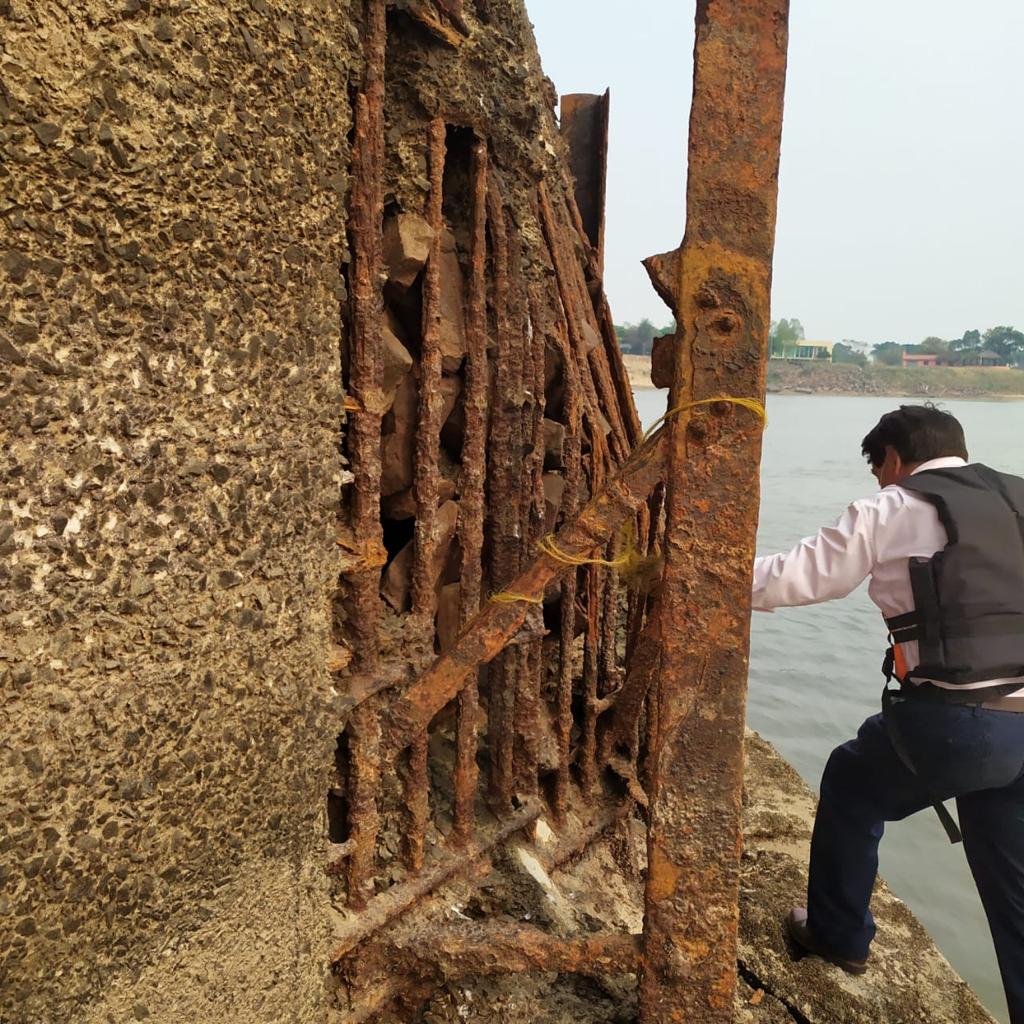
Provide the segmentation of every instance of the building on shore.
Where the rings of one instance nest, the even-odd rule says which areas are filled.
[[[831,362],[832,358],[834,343],[826,341],[800,340],[783,345],[780,351],[774,348],[770,355],[770,359],[795,360],[803,361],[812,360],[823,360]]]
[[[977,367],[1004,368],[1008,366],[1006,359],[998,353],[991,350],[966,350],[952,353],[920,353],[903,351],[902,356],[902,368],[957,367]]]

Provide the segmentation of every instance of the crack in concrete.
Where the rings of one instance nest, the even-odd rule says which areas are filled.
[[[814,1024],[811,1020],[789,1001],[774,991],[759,978],[742,960],[737,960],[737,966],[739,975],[756,991],[759,989],[776,1000],[797,1024]]]

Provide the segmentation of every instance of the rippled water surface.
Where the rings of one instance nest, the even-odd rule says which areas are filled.
[[[772,741],[815,790],[832,747],[852,737],[862,720],[878,710],[882,679],[879,669],[886,639],[880,616],[863,586],[845,600],[753,616],[748,717],[751,726]],[[769,396],[761,479],[762,488],[758,554],[787,550],[803,537],[834,521],[848,503],[877,487],[860,454],[860,441],[883,413],[911,399],[822,396]],[[945,955],[1000,1020],[1008,1020],[987,924],[960,846],[951,847],[931,810],[889,826],[881,848],[881,873],[927,928]],[[952,401],[940,403],[963,422],[971,458],[1005,471],[1024,475],[1024,403]],[[636,391],[637,407],[646,426],[665,411],[665,391]]]

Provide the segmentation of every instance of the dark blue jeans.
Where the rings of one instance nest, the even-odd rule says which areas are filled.
[[[865,959],[876,929],[868,906],[878,864],[878,847],[886,821],[900,820],[930,805],[934,796],[956,799],[965,850],[991,929],[1013,1024],[1024,1024],[1024,714],[897,698],[891,711],[918,775],[909,772],[893,749],[880,714],[865,720],[855,739],[835,748],[825,768],[812,840],[808,892],[808,923],[815,936],[835,953],[854,959]]]

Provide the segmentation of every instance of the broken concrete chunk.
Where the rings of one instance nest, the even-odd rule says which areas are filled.
[[[451,410],[444,418],[441,433],[441,440],[444,450],[455,459],[461,458],[465,436],[466,426],[464,398],[460,382],[460,392],[456,395],[456,399]]]
[[[32,130],[41,145],[47,146],[51,145],[57,138],[60,134],[61,130],[59,126],[53,122],[47,121],[41,121],[32,125]]]
[[[657,337],[653,340],[651,362],[651,380],[654,388],[666,388],[671,387],[674,368],[674,335],[668,334]]]
[[[447,375],[442,377],[440,388],[443,399],[441,421],[443,425],[452,417],[463,389],[463,383],[460,377]]]
[[[563,461],[563,452],[566,430],[563,424],[545,417],[543,421],[544,453],[544,468],[549,469],[561,468]]]
[[[391,311],[387,311],[382,333],[383,365],[382,388],[387,400],[388,408],[393,404],[398,386],[412,368],[413,359],[402,339],[400,326],[397,319]]]
[[[436,630],[438,639],[439,653],[443,654],[453,646],[459,634],[461,584],[456,582],[442,586],[438,595],[438,605],[436,619]]]
[[[547,416],[557,416],[562,414],[564,406],[565,384],[564,360],[562,352],[549,344],[545,346],[545,399]]]
[[[545,502],[545,529],[547,533],[553,532],[554,527],[561,504],[565,488],[565,480],[561,475],[554,473],[545,473],[542,479]]]
[[[382,517],[389,520],[401,520],[414,517],[416,513],[416,505],[414,489],[410,487],[407,489],[388,496],[382,499],[381,507]],[[439,505],[455,497],[456,491],[455,480],[442,475],[439,479],[438,492],[438,501]]]
[[[581,324],[581,333],[585,352],[589,354],[600,346],[602,341],[600,334],[588,320],[584,319]]]
[[[425,264],[428,257],[433,236],[433,230],[423,218],[415,214],[403,213],[387,218],[383,228],[382,249],[384,262],[391,282],[403,288],[410,288]]]
[[[410,541],[398,553],[385,571],[380,590],[382,597],[397,613],[407,612],[411,605],[411,576],[415,541]],[[437,542],[429,574],[436,591],[439,586],[456,529],[458,516],[458,503],[448,500],[437,510],[436,531]]]
[[[507,863],[520,882],[517,893],[528,901],[531,918],[548,925],[555,934],[564,935],[572,934],[578,927],[572,905],[547,872],[534,849],[521,845],[514,845],[510,851]]]
[[[466,355],[468,346],[466,336],[464,302],[464,281],[458,258],[454,250],[449,252],[441,251],[439,276],[440,308],[439,345],[441,350],[443,369],[449,373],[458,371]]]
[[[417,388],[415,371],[409,370],[397,386],[391,410],[393,430],[382,438],[381,449],[382,470],[381,483],[381,496],[385,497],[410,487],[413,480],[414,439],[417,416]]]

